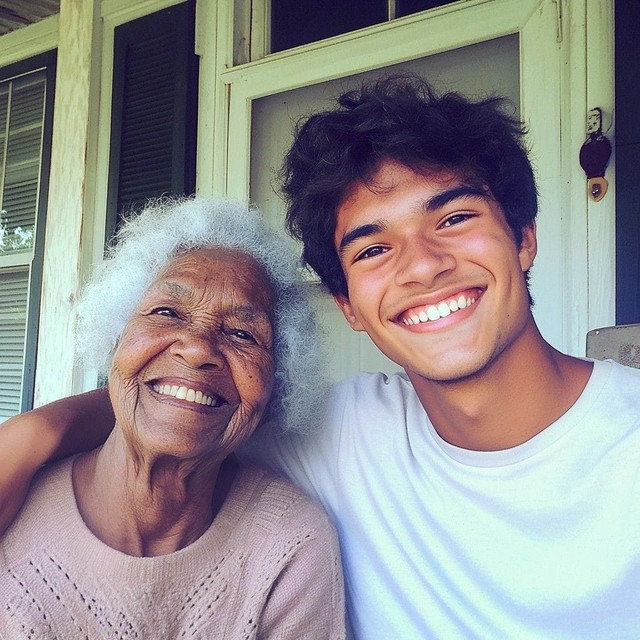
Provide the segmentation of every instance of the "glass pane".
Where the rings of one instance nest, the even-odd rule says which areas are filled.
[[[284,155],[291,143],[295,124],[300,117],[333,107],[334,97],[352,88],[356,88],[365,80],[373,80],[381,74],[411,72],[426,78],[440,91],[457,91],[469,96],[480,98],[492,93],[508,97],[513,102],[515,115],[519,112],[520,79],[519,70],[519,40],[517,35],[511,35],[395,65],[330,82],[318,84],[254,100],[252,104],[251,163],[250,196],[275,226],[284,228],[284,205],[278,195],[278,184],[276,176]],[[327,298],[321,308],[321,320],[326,329],[331,379],[337,381],[360,371],[381,371],[390,374],[399,369],[375,348],[367,337],[352,331],[331,299]]]
[[[451,4],[458,0],[396,0],[396,17],[401,17],[413,14],[422,11]]]
[[[24,352],[29,276],[29,270],[26,266],[20,269],[9,271],[0,271],[0,418],[7,418],[20,412],[21,389],[24,361]]]
[[[4,124],[0,141],[2,148],[2,207],[0,211],[0,255],[33,249],[38,198],[45,94],[45,79],[44,72],[37,72],[11,82],[11,91],[8,97],[9,118],[6,136],[6,107],[0,119],[0,126]]]
[[[387,0],[323,0],[271,0],[271,52],[273,53],[313,42],[387,21]]]

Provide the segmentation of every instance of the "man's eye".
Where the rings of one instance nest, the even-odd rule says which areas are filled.
[[[454,226],[463,222],[473,217],[473,214],[467,213],[458,213],[449,217],[442,223],[441,227],[449,227]]]
[[[380,246],[374,246],[368,248],[356,256],[355,261],[358,261],[364,259],[371,258],[380,255],[384,253],[388,250],[386,247]]]

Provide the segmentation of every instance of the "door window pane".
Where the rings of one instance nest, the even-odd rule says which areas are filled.
[[[281,51],[387,21],[387,0],[322,0],[271,0],[271,53]]]
[[[458,0],[396,0],[396,13],[395,17],[402,17],[422,11],[439,7],[451,4]]]
[[[300,117],[334,107],[334,97],[349,89],[356,88],[365,80],[374,80],[381,74],[412,72],[428,80],[440,91],[456,91],[479,99],[493,93],[510,98],[513,103],[513,114],[517,116],[519,112],[520,79],[519,70],[519,39],[517,35],[511,35],[372,71],[330,82],[321,83],[257,99],[252,102],[250,197],[275,225],[284,229],[284,204],[278,195],[278,183],[275,175],[292,140],[294,127]],[[330,371],[333,380],[340,380],[361,370],[392,373],[399,368],[385,358],[364,334],[352,331],[331,299],[327,297],[320,311],[320,318],[326,329]]]

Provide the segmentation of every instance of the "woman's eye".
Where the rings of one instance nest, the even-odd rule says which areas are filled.
[[[152,314],[156,315],[160,315],[166,317],[174,318],[178,317],[177,312],[173,309],[169,307],[159,307],[152,310]]]
[[[356,256],[355,261],[358,261],[364,259],[371,258],[380,255],[384,253],[388,250],[386,247],[380,246],[374,246],[368,248]]]
[[[454,226],[463,222],[473,217],[473,215],[469,213],[458,213],[449,217],[442,223],[441,227],[449,227]]]
[[[250,341],[255,343],[257,342],[254,336],[249,332],[245,330],[235,329],[231,331],[233,336],[238,338],[244,341]]]

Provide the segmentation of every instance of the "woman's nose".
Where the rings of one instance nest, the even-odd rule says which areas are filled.
[[[408,243],[403,246],[398,259],[398,267],[395,274],[397,284],[419,283],[426,286],[432,286],[439,276],[454,269],[456,265],[456,260],[450,249],[438,241],[415,237]]]
[[[221,370],[225,368],[226,364],[226,360],[215,337],[203,332],[190,331],[183,331],[177,342],[173,343],[172,348],[173,352],[180,357],[191,367],[195,369],[210,369]]]

